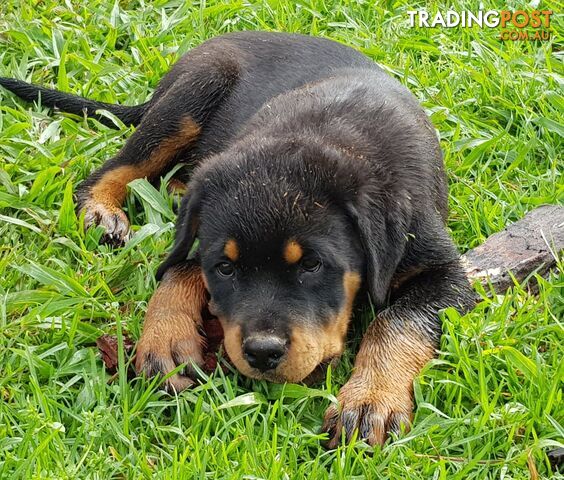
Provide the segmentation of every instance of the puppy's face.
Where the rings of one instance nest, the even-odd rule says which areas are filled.
[[[244,231],[226,220],[225,228],[207,229],[203,212],[200,242],[201,265],[211,298],[210,309],[221,321],[225,335],[225,348],[231,360],[240,371],[250,377],[278,382],[303,380],[319,366],[337,357],[342,353],[354,299],[361,282],[361,253],[349,231],[345,218],[334,212],[324,212],[317,217],[313,216],[307,229],[294,228],[290,233],[272,223],[259,238],[249,238]],[[254,212],[257,224],[264,212],[259,208]]]
[[[203,274],[211,297],[210,309],[221,321],[225,336],[225,347],[230,359],[241,372],[249,377],[277,382],[297,382],[306,379],[313,371],[342,354],[354,298],[361,284],[364,255],[353,226],[345,211],[319,187],[319,177],[296,165],[296,160],[280,160],[275,168],[266,168],[264,160],[254,161],[243,158],[233,169],[233,162],[208,172],[198,180],[206,189],[198,207],[199,256]]]
[[[355,296],[362,282],[377,308],[385,305],[391,281],[405,250],[412,215],[408,192],[387,172],[389,159],[373,165],[362,155],[353,156],[330,143],[310,138],[279,138],[275,136],[244,138],[225,152],[207,159],[194,173],[179,213],[175,246],[157,272],[158,279],[172,266],[186,261],[195,239],[199,239],[199,261],[211,297],[210,310],[218,316],[224,328],[226,349],[232,361],[241,372],[251,377],[279,382],[308,380],[314,369],[341,355]]]

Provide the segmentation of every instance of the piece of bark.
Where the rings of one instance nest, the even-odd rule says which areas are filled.
[[[533,272],[544,275],[556,264],[556,257],[564,248],[564,207],[556,205],[545,205],[537,208],[528,213],[520,220],[508,226],[502,231],[492,235],[481,245],[467,252],[462,257],[469,278],[472,282],[479,280],[483,285],[491,284],[497,293],[502,293],[513,285],[512,275],[519,283]]]
[[[95,341],[107,371],[114,374],[117,370],[118,362],[118,343],[117,336],[114,335],[104,334]],[[128,337],[124,335],[123,340],[124,352],[127,358],[134,346],[134,342]]]
[[[203,316],[203,332],[206,340],[203,357],[204,361],[202,368],[204,372],[209,374],[215,371],[218,361],[217,355],[223,345],[224,335],[221,325],[218,319],[206,311]],[[226,357],[226,352],[223,352],[223,357],[228,361]]]

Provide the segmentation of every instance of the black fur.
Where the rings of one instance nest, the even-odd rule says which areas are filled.
[[[12,78],[0,77],[0,86],[12,92],[24,100],[31,102],[41,102],[42,105],[80,116],[84,115],[98,119],[101,123],[111,128],[117,128],[114,122],[106,117],[96,114],[96,110],[106,110],[118,117],[124,124],[137,126],[141,120],[146,108],[146,104],[135,106],[125,106],[93,101],[82,97],[39,86],[29,84],[29,83]]]

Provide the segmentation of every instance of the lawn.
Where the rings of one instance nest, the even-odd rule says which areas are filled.
[[[440,354],[415,382],[417,406],[414,429],[380,449],[358,442],[327,452],[319,445],[322,414],[348,376],[353,360],[352,353],[316,388],[249,381],[233,372],[216,372],[204,384],[173,397],[162,393],[156,381],[126,378],[127,364],[121,347],[118,376],[106,374],[94,343],[102,333],[139,338],[146,306],[155,286],[154,271],[172,242],[174,216],[171,196],[141,180],[132,184],[127,209],[137,234],[123,249],[98,246],[99,230],[84,232],[74,213],[73,190],[88,173],[114,154],[132,131],[125,127],[114,131],[95,121],[55,113],[0,92],[0,478],[74,479],[145,478],[297,479],[302,478],[408,479],[549,478],[550,472],[546,452],[564,443],[564,408],[562,403],[564,283],[562,269],[539,281],[538,295],[517,284],[504,296],[482,291],[483,301],[465,316],[447,310]],[[409,29],[407,12],[418,5],[405,1],[306,0],[298,2],[115,0],[64,1],[4,0],[0,3],[0,73],[109,102],[134,104],[146,101],[159,79],[183,52],[218,34],[235,30],[277,30],[325,36],[353,46],[377,61],[415,93],[431,117],[441,137],[450,182],[450,229],[461,251],[468,250],[540,204],[562,202],[563,63],[555,37],[563,22],[553,14],[551,40],[543,42],[499,41],[499,29]],[[478,2],[457,2],[457,8],[476,10]],[[431,11],[448,9],[450,2],[438,0]],[[542,2],[541,8],[557,10],[558,2]]]

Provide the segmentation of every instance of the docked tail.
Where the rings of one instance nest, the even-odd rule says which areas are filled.
[[[103,124],[112,128],[117,128],[115,124],[108,118],[94,113],[101,109],[106,110],[114,115],[127,125],[138,125],[147,107],[147,103],[137,106],[126,106],[110,104],[95,101],[71,94],[30,84],[26,82],[10,78],[0,77],[0,85],[26,101],[41,101],[42,104],[51,108],[56,108],[62,111],[78,115],[86,115],[97,119]]]

